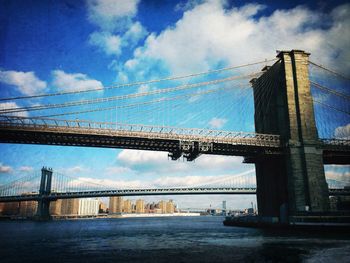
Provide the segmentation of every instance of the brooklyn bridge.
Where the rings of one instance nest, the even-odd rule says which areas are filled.
[[[51,169],[44,168],[39,176],[26,178],[2,187],[0,191],[0,203],[21,200],[35,200],[39,202],[38,217],[47,218],[51,201],[62,198],[70,198],[135,195],[182,194],[257,194],[259,216],[286,218],[302,213],[329,212],[329,196],[350,194],[345,185],[332,186],[326,180],[324,164],[350,164],[350,136],[341,132],[339,128],[349,126],[350,119],[348,86],[349,78],[309,60],[309,54],[301,50],[279,51],[277,58],[253,63],[186,75],[117,85],[104,88],[107,92],[101,93],[101,88],[0,99],[4,102],[47,97],[51,103],[0,109],[0,142],[8,143],[117,148],[168,152],[170,160],[182,158],[192,162],[202,154],[238,156],[244,157],[244,163],[255,163],[256,180],[253,184],[247,179],[237,178],[201,186],[133,189],[105,189],[94,186],[83,187],[79,183],[69,191],[69,182],[54,176]],[[216,103],[225,104],[216,115],[225,114],[225,110],[232,109],[232,130],[223,130],[203,127],[183,128],[183,123],[191,124],[191,119],[210,110],[215,110]],[[128,88],[170,82],[174,86],[130,93],[125,93]],[[38,182],[34,191],[29,193],[24,185],[35,178]],[[189,113],[195,114],[185,122],[171,115],[177,110],[182,114],[184,120]],[[95,93],[95,98],[84,99],[85,93]],[[254,129],[248,127],[249,120],[254,120]],[[118,95],[106,95],[115,90],[121,91]],[[70,100],[79,95],[79,100]],[[104,117],[101,121],[101,112]]]

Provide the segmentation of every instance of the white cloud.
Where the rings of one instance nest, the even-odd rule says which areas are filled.
[[[143,85],[142,85],[138,88],[137,92],[139,93],[143,93],[151,91],[150,90],[150,86],[145,84]]]
[[[29,95],[34,95],[40,93],[42,93],[46,87],[46,82],[41,80],[37,78],[34,72],[30,71],[31,72],[11,71],[0,71],[0,82],[6,83],[7,84],[16,86],[16,87],[22,94]]]
[[[147,164],[162,163],[166,160],[167,160],[167,154],[169,153],[163,152],[146,151],[130,150],[123,150],[118,154],[117,159],[121,162],[132,166],[137,165]]]
[[[166,177],[161,177],[155,180],[154,183],[156,187],[181,187],[194,186],[209,183],[210,181],[215,179],[215,176],[188,176],[180,177],[164,176]]]
[[[32,172],[33,171],[33,167],[29,166],[23,166],[19,168],[19,171],[26,172]]]
[[[133,170],[128,167],[118,166],[115,166],[111,167],[107,167],[106,169],[106,173],[109,175],[126,175],[134,172]]]
[[[104,187],[104,189],[122,189],[139,188],[150,187],[144,181],[140,180],[117,180],[103,179],[99,179],[88,177],[78,177],[78,178],[72,181],[73,182],[72,184],[76,186],[90,184],[88,183],[95,184],[96,184],[96,188],[100,187]]]
[[[0,173],[11,173],[13,170],[11,166],[3,165],[1,162],[0,165]]]
[[[186,11],[194,8],[195,6],[204,2],[204,0],[190,0],[186,1],[183,1],[177,4],[174,9],[176,11]]]
[[[220,175],[220,176],[216,175],[206,176],[185,176],[181,177],[167,176],[156,179],[152,184],[156,187],[198,187],[202,186],[203,187],[207,186],[212,187],[225,187],[229,186],[232,187],[236,186],[237,187],[250,186],[254,187],[256,184],[255,170],[251,169],[239,174]]]
[[[130,22],[130,28],[123,34],[114,34],[108,31],[97,31],[90,34],[89,43],[92,45],[97,47],[107,55],[113,55],[117,56],[121,54],[123,47],[128,47],[129,49],[133,47],[143,38],[147,35],[147,30],[138,22],[131,24]]]
[[[329,185],[329,187],[340,187],[349,186],[350,184],[350,165],[326,165],[325,168],[325,175]]]
[[[77,175],[75,174],[88,173],[90,172],[90,169],[86,167],[78,165],[76,166],[70,167],[68,168],[58,169],[59,171],[60,172],[66,175],[73,176],[73,177]]]
[[[121,38],[117,35],[112,35],[111,33],[107,32],[95,32],[90,35],[89,44],[90,42],[90,44],[98,47],[108,55],[120,55],[121,51]]]
[[[348,72],[350,68],[350,53],[349,46],[350,33],[347,29],[350,24],[350,4],[341,5],[328,14],[314,11],[302,6],[287,10],[277,10],[270,15],[256,19],[256,15],[265,7],[257,4],[249,4],[239,8],[225,9],[223,2],[219,1],[210,1],[197,5],[184,13],[183,17],[173,26],[167,28],[159,34],[153,33],[147,37],[144,46],[138,48],[133,58],[138,61],[132,69],[124,67],[126,73],[132,74],[147,67],[152,72],[152,64],[155,68],[161,64],[166,66],[172,74],[177,74],[207,70],[214,67],[220,63],[235,65],[243,64],[261,59],[274,57],[277,50],[302,49],[312,53],[312,59],[323,64]],[[322,27],[325,23],[329,27]]]
[[[242,157],[231,156],[205,155],[199,156],[194,162],[180,161],[174,161],[168,160],[168,152],[139,151],[137,150],[123,150],[117,155],[117,160],[124,166],[144,174],[156,176],[164,174],[173,176],[196,175],[215,175],[217,176],[225,174],[229,171],[233,173],[252,169],[252,166],[245,164],[242,170]]]
[[[223,127],[225,125],[227,121],[227,119],[221,118],[217,118],[215,117],[211,119],[208,124],[209,124],[210,127],[215,129],[219,129]]]
[[[129,46],[133,46],[137,44],[139,40],[140,40],[146,36],[147,34],[147,33],[146,29],[142,26],[140,22],[136,21],[138,22],[133,23],[128,30],[123,36],[123,39]]]
[[[139,22],[134,22],[136,23],[131,24],[130,28],[124,33],[126,34],[121,34],[117,35],[107,31],[97,31],[90,34],[89,43],[92,45],[97,47],[108,55],[113,55],[117,56],[121,54],[121,49],[124,47],[133,48],[140,40],[146,36],[147,32],[144,28]]]
[[[120,0],[87,0],[89,13],[88,17],[89,21],[100,27],[99,30],[90,34],[89,41],[90,44],[97,47],[108,55],[112,55],[117,56],[121,54],[121,49],[124,47],[132,48],[142,39],[147,35],[147,31],[138,21],[134,22],[133,19],[137,12],[137,7],[140,0],[130,0],[126,1]]]
[[[99,89],[103,88],[103,86],[101,82],[93,79],[90,79],[87,75],[80,73],[76,73],[70,74],[65,72],[61,70],[54,70],[53,72],[52,70],[53,78],[53,85],[60,89],[64,91],[75,91],[89,89]]]
[[[335,129],[335,137],[341,139],[350,139],[350,124],[348,124],[344,126],[340,126]]]
[[[255,186],[256,184],[255,174],[254,170],[249,170],[242,173],[236,175],[232,174],[219,176],[185,176],[181,177],[169,176],[158,177],[157,179],[153,180],[122,180],[118,179],[114,180],[108,179],[99,179],[88,177],[79,177],[73,181],[75,186],[82,185],[86,185],[86,183],[96,184],[97,189],[99,186],[103,187],[107,189],[112,189],[145,188],[156,187],[154,188],[181,187],[189,187],[210,186],[215,187],[235,186],[239,187],[246,186]],[[244,175],[245,181],[240,180]]]
[[[5,103],[0,103],[0,109],[15,109],[20,108],[22,107],[17,104],[18,103],[12,102],[3,102]],[[21,111],[23,112],[12,113],[8,113],[5,115],[13,116],[28,117],[28,112],[26,111]]]
[[[326,177],[327,179],[331,179],[336,180],[342,182],[346,182],[350,184],[350,171],[349,169],[346,171],[333,171],[335,170],[326,171]]]
[[[140,0],[89,0],[87,1],[88,9],[88,17],[91,22],[99,26],[103,30],[113,31],[112,30],[122,26],[130,20],[137,12],[137,6]]]

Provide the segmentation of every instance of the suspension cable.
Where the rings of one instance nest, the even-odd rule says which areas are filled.
[[[315,99],[313,99],[313,101],[325,107],[327,107],[336,111],[347,114],[348,115],[350,115],[350,112],[342,110],[330,105],[323,102],[319,101]]]
[[[309,63],[324,70],[329,72],[339,77],[343,78],[347,80],[350,80],[350,78],[339,73],[333,70],[327,68],[323,66],[309,60]]]
[[[321,90],[325,91],[329,93],[331,93],[337,96],[342,97],[348,100],[350,100],[350,96],[348,95],[334,90],[326,87],[322,85],[317,83],[310,80],[310,83],[315,87]]]
[[[109,97],[93,99],[87,100],[75,101],[57,104],[50,104],[34,106],[27,107],[11,108],[0,109],[0,114],[15,113],[27,111],[31,111],[48,109],[59,108],[84,105],[100,103],[108,102],[118,100],[122,100],[147,96],[151,95],[155,95],[177,91],[182,90],[191,89],[196,87],[213,85],[217,84],[231,81],[239,79],[253,78],[262,73],[257,71],[256,73],[252,73],[247,75],[243,75],[233,76],[226,78],[222,79],[218,79],[211,81],[189,84],[182,85],[170,88],[161,89],[147,92],[139,93],[135,93],[126,95],[122,95]]]
[[[151,80],[145,81],[141,81],[123,84],[118,84],[100,88],[89,89],[74,91],[59,92],[55,93],[26,96],[22,96],[7,98],[0,98],[0,101],[7,101],[12,100],[27,99],[47,97],[66,95],[73,94],[77,94],[91,92],[120,88],[134,86],[138,86],[148,84],[156,83],[166,81],[176,80],[205,75],[222,72],[245,67],[256,65],[264,63],[271,62],[278,60],[277,57],[273,59],[265,60],[236,66],[232,66],[224,68],[196,73],[192,74],[177,76]]]
[[[96,112],[105,111],[124,108],[129,108],[141,106],[148,105],[160,102],[171,101],[180,99],[188,97],[194,97],[208,94],[231,89],[238,87],[236,86],[233,87],[229,86],[231,87],[226,87],[208,90],[206,91],[191,93],[168,98],[163,97],[159,99],[148,101],[138,103],[134,103],[125,105],[115,106],[106,107],[87,110],[78,111],[55,114],[39,116],[32,117],[35,118],[42,118],[55,117],[68,115],[81,114]],[[247,84],[242,84],[241,87],[247,87]]]

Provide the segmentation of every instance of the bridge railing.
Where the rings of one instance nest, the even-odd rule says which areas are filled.
[[[27,117],[8,116],[0,115],[0,127],[7,129],[21,129],[25,130],[29,129],[37,131],[43,131],[47,130],[61,132],[80,133],[115,136],[135,137],[153,139],[160,139],[198,141],[212,143],[223,143],[239,145],[250,145],[276,147],[280,147],[280,135],[252,133],[254,132],[238,132],[207,129],[193,128],[184,128],[164,126],[156,126],[136,124],[131,124],[104,122],[95,122],[84,120],[63,120],[59,119]]]
[[[350,138],[348,139],[320,139],[321,143],[326,145],[335,146],[349,146],[350,148]]]

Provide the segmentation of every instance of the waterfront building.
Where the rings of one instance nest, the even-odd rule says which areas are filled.
[[[166,204],[166,213],[168,213],[173,214],[175,210],[175,206],[174,205],[173,200],[169,200]]]
[[[137,200],[136,201],[136,213],[145,213],[145,207],[144,200],[140,199],[139,199]]]
[[[64,199],[62,200],[61,211],[61,215],[76,215],[78,214],[79,206],[79,199],[73,198],[71,199]]]
[[[5,203],[0,203],[0,211],[1,215],[17,215],[19,212],[19,202],[7,202]]]
[[[154,208],[152,211],[154,212],[152,213],[158,214],[162,214],[162,209],[158,208]]]
[[[161,213],[167,213],[167,202],[163,200],[161,200],[158,204],[158,208],[160,209]]]
[[[79,199],[78,211],[78,215],[98,215],[99,209],[99,201],[98,199],[88,198],[81,198],[83,199]]]
[[[126,213],[132,213],[132,204],[130,200],[124,200],[123,205],[123,212]]]
[[[110,197],[109,202],[109,212],[110,214],[115,213],[121,213],[123,212],[123,208],[124,204],[123,197],[119,196],[114,196],[116,197]]]
[[[24,217],[32,217],[36,214],[37,208],[37,201],[21,201],[19,204],[19,216]]]
[[[156,210],[157,206],[154,202],[152,203],[147,203],[145,206],[145,213],[155,213],[155,208]]]
[[[61,215],[62,199],[57,199],[59,200],[54,201],[53,200],[50,204],[49,212],[50,210],[50,215]]]
[[[161,213],[169,213],[171,214],[175,212],[175,206],[172,200],[169,200],[168,202],[161,200],[158,204],[158,208],[160,209]]]
[[[250,215],[254,214],[254,209],[252,208],[247,208],[244,210],[244,214],[249,214]]]
[[[106,213],[108,209],[107,208],[106,204],[101,201],[99,201],[99,213]]]
[[[222,215],[226,216],[227,210],[226,203],[225,199],[223,202],[222,200]]]

